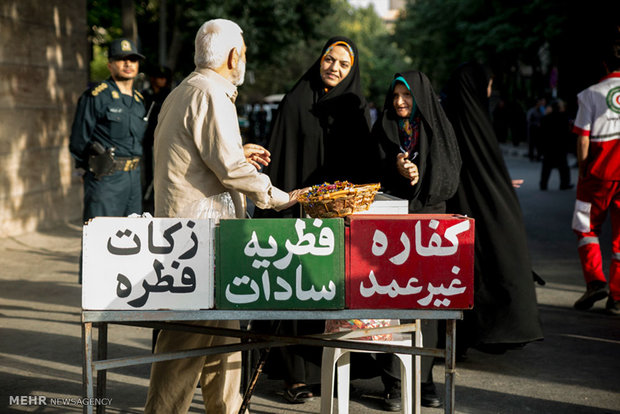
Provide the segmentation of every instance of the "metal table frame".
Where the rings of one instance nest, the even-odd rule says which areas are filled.
[[[417,356],[445,357],[445,396],[444,413],[454,414],[455,383],[455,350],[456,320],[464,317],[461,310],[348,309],[347,309],[343,310],[219,310],[169,311],[165,310],[143,311],[82,311],[83,379],[83,394],[90,402],[106,396],[106,373],[108,369],[151,363],[161,361],[221,353],[299,344],[381,352],[405,353]],[[307,319],[390,319],[413,320],[429,319],[446,321],[446,340],[444,349],[418,347],[414,340],[411,347],[346,340],[375,333],[415,332],[416,340],[420,336],[419,324],[406,324],[394,327],[376,328],[343,335],[342,333],[313,335],[298,337],[254,333],[249,331],[197,326],[183,322],[206,320],[302,320]],[[107,358],[107,341],[108,324],[113,324],[188,331],[203,334],[242,338],[242,343],[167,353],[112,359]],[[98,338],[97,361],[93,358],[93,327],[98,327]],[[93,405],[83,405],[83,413],[93,414]],[[98,414],[105,414],[105,405],[96,405]],[[95,374],[97,379],[96,396],[94,381]]]

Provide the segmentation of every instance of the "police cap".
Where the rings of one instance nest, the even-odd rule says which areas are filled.
[[[132,41],[128,39],[116,39],[110,43],[108,51],[108,59],[121,59],[131,57],[136,57],[140,59],[144,59],[145,58],[142,54],[138,53],[137,49]]]

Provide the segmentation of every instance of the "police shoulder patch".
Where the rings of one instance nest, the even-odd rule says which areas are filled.
[[[96,96],[100,94],[101,92],[107,88],[108,88],[108,84],[104,82],[102,82],[94,88],[92,89],[91,94],[92,96]]]

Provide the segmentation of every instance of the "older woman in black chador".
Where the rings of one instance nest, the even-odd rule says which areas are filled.
[[[455,193],[458,183],[458,175],[461,163],[458,147],[453,130],[426,75],[418,71],[409,71],[396,74],[391,83],[382,112],[372,131],[374,137],[380,144],[385,173],[382,182],[386,190],[399,197],[409,200],[409,213],[445,213],[445,202]]]
[[[396,196],[409,200],[409,213],[441,214],[446,212],[446,200],[452,197],[458,185],[461,161],[455,135],[428,78],[418,70],[396,74],[389,87],[383,110],[372,131],[373,137],[380,143],[382,163],[382,183],[386,191]],[[422,362],[422,406],[436,407],[441,404],[436,392],[432,377],[433,357],[423,357]],[[424,321],[422,329],[425,346],[438,347],[438,332],[437,321]]]
[[[333,37],[326,42],[318,59],[286,95],[280,105],[273,126],[268,147],[272,161],[265,171],[277,188],[300,188],[327,182],[347,180],[354,183],[366,183],[372,176],[372,168],[377,165],[377,145],[370,139],[368,106],[362,93],[357,48],[350,39],[343,37]],[[271,377],[283,378],[286,386],[284,397],[292,403],[302,403],[313,398],[312,385],[320,383],[321,347],[296,346],[272,349],[266,368]],[[304,321],[281,321],[278,333],[292,335],[305,335],[325,332],[325,320],[308,320]],[[300,209],[290,209],[275,215],[258,209],[254,217],[299,217]],[[262,331],[275,329],[276,324],[255,323],[256,329]]]
[[[489,99],[492,82],[491,72],[485,67],[477,63],[466,63],[455,69],[445,89],[445,109],[456,133],[463,162],[458,190],[448,204],[448,212],[464,214],[475,219],[476,226],[475,241],[474,288],[474,309],[465,313],[463,324],[457,324],[457,345],[462,353],[469,347],[476,347],[481,350],[498,353],[543,338],[537,307],[532,270],[520,205],[493,129],[489,114]]]

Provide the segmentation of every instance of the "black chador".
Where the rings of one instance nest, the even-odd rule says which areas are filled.
[[[488,105],[488,88],[491,75],[485,67],[476,63],[469,63],[461,66],[454,72],[445,90],[446,100],[445,104],[446,112],[456,133],[463,163],[460,178],[460,184],[455,196],[448,204],[448,212],[464,214],[475,219],[475,280],[474,309],[466,314],[458,333],[459,343],[484,349],[500,351],[543,338],[536,300],[531,263],[520,205],[490,120]]]

